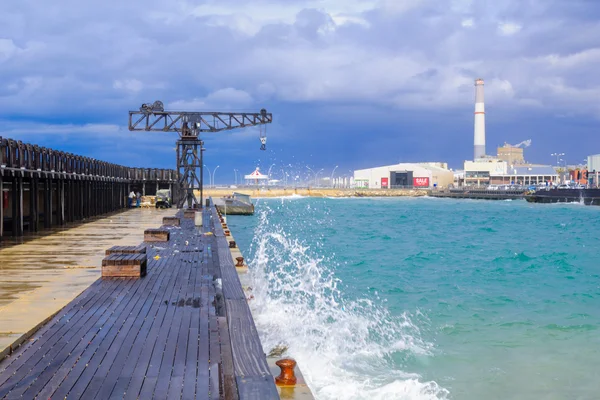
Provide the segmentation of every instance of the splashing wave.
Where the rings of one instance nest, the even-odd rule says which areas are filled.
[[[415,356],[431,356],[432,345],[421,340],[419,328],[411,321],[411,315],[406,313],[399,317],[391,316],[387,310],[379,305],[378,299],[349,299],[343,292],[343,284],[335,275],[334,260],[319,256],[303,241],[286,232],[280,225],[270,223],[269,216],[275,212],[266,205],[259,212],[259,220],[252,245],[253,258],[250,263],[255,299],[252,303],[256,323],[266,352],[281,344],[288,346],[288,354],[296,359],[309,386],[317,399],[445,399],[449,393],[434,382],[422,382],[419,375],[402,371],[399,366]]]

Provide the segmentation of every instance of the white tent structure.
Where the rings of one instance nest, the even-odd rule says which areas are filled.
[[[248,175],[244,175],[244,179],[248,181],[249,184],[253,183],[257,185],[259,184],[259,181],[266,181],[270,178],[268,176],[261,173],[260,172],[258,166],[255,171]]]

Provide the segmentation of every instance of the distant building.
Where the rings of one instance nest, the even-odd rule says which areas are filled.
[[[419,188],[446,187],[453,183],[454,177],[453,171],[447,169],[447,163],[440,163],[432,162],[430,163],[403,163],[392,165],[354,171],[354,179],[355,187],[370,188]]]
[[[506,173],[508,166],[507,162],[494,158],[488,157],[484,158],[480,158],[474,161],[464,161],[464,185],[469,186],[482,186],[489,185],[491,176],[507,174]]]
[[[600,154],[595,154],[597,155],[592,155],[588,156],[587,167],[587,173],[588,183],[590,186],[597,187],[600,181]]]
[[[464,166],[464,185],[469,186],[486,186],[492,184],[502,184],[509,185],[514,184],[527,185],[538,184],[547,182],[552,183],[558,182],[559,178],[558,174],[552,166],[538,165],[509,165],[507,161],[495,158],[488,157],[479,159],[475,161],[465,161]]]
[[[559,175],[552,166],[524,166],[519,166],[509,167],[505,174],[496,174],[491,177],[490,184],[506,184],[532,185],[545,184],[543,183],[553,184],[557,183],[559,179]]]
[[[509,145],[505,144],[504,146],[497,148],[497,158],[501,160],[505,161],[510,165],[514,165],[525,164],[524,155],[524,149],[520,147],[513,147]]]

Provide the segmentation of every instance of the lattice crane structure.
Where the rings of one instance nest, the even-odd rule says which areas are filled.
[[[219,132],[240,128],[256,126],[260,126],[260,134],[261,150],[266,150],[266,124],[272,123],[272,114],[263,109],[259,113],[201,112],[173,111],[165,111],[162,102],[158,101],[151,104],[143,104],[138,111],[129,111],[129,131],[178,132],[177,150],[178,192],[172,194],[178,208],[183,208],[186,203],[189,208],[201,207],[203,202],[203,162],[204,142],[200,137],[200,133]],[[199,202],[193,191],[199,189],[200,193]]]

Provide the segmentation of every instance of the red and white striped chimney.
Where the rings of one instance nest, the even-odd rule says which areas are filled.
[[[485,147],[485,118],[484,95],[484,81],[480,78],[475,80],[475,86],[476,90],[475,97],[474,134],[474,160],[484,157],[486,152]]]

